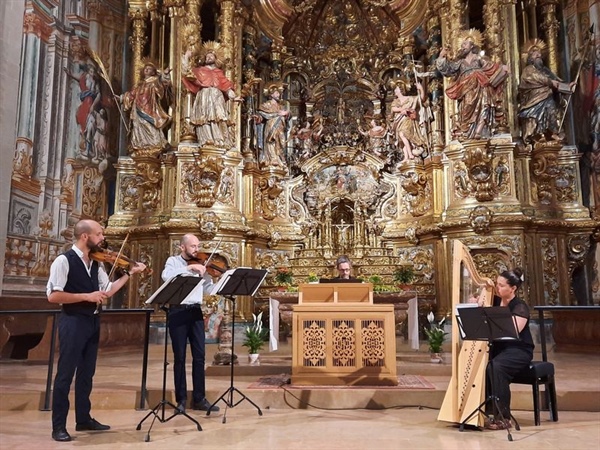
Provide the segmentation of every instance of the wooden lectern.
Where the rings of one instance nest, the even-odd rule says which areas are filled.
[[[293,306],[293,329],[292,384],[313,386],[318,385],[397,385],[395,324],[393,305],[389,304],[373,305],[373,286],[369,283],[328,283],[326,284],[305,284],[300,286],[298,305]]]

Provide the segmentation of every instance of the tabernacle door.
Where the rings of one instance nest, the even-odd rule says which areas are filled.
[[[487,343],[482,341],[462,341],[457,321],[456,310],[462,304],[467,304],[472,297],[478,297],[483,300],[485,306],[491,306],[494,285],[491,279],[480,276],[476,270],[468,248],[456,239],[453,244],[452,293],[452,376],[437,420],[458,423],[462,423],[482,402],[485,395],[485,372],[488,359]],[[467,425],[483,426],[483,418],[480,413],[468,420]]]

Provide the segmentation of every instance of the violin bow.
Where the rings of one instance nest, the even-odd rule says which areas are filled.
[[[110,281],[112,277],[117,266],[117,262],[120,257],[122,253],[129,236],[129,232],[128,232],[121,246],[114,263],[108,275],[108,277],[109,281]],[[102,303],[98,303],[94,312],[94,314],[98,314],[102,308]]]
[[[208,258],[207,259],[204,264],[204,265],[206,268],[213,257],[220,246],[223,240],[223,237],[221,237],[219,241]]]

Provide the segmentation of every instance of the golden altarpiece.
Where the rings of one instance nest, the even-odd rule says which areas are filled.
[[[50,264],[72,238],[72,227],[79,218],[90,217],[105,223],[107,240],[116,247],[127,237],[127,254],[154,269],[133,280],[116,306],[137,307],[159,286],[162,267],[184,233],[195,232],[208,252],[222,239],[218,250],[231,267],[249,266],[271,270],[259,297],[267,299],[276,269],[289,266],[297,283],[305,282],[309,274],[331,277],[336,256],[350,255],[356,276],[379,275],[390,285],[395,266],[413,265],[418,296],[431,302],[440,316],[450,313],[452,242],[458,238],[467,245],[480,272],[490,278],[506,267],[523,266],[527,279],[523,297],[531,304],[591,304],[598,301],[597,248],[600,212],[597,132],[598,102],[593,103],[596,36],[588,31],[598,6],[576,1],[448,0],[92,0],[80,2],[33,0],[25,13],[21,83],[2,295],[42,293]],[[521,54],[532,49],[536,41],[549,71],[578,83],[574,95],[554,93],[560,114],[571,103],[559,131],[524,137],[520,124],[519,88],[526,63]],[[480,67],[494,67],[477,100],[455,94],[462,74],[447,76],[445,70],[460,59],[476,58]],[[221,93],[209,95],[200,69],[220,70]],[[255,306],[247,298],[240,306],[246,318]],[[464,56],[465,42],[478,49]]]

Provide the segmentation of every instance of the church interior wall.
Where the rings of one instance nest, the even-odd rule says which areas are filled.
[[[2,153],[7,163],[0,165],[0,294],[28,293],[41,296],[51,261],[71,242],[73,225],[81,218],[94,218],[107,226],[107,240],[117,245],[130,232],[128,252],[154,268],[155,275],[184,232],[197,232],[208,251],[223,237],[222,251],[231,263],[270,269],[267,288],[274,288],[274,271],[288,265],[301,283],[312,270],[330,277],[337,253],[350,253],[357,261],[357,274],[366,278],[377,273],[391,283],[394,264],[418,266],[416,285],[423,298],[438,299],[438,313],[447,314],[448,259],[451,239],[460,239],[472,248],[475,260],[490,276],[507,267],[522,264],[531,279],[523,296],[532,304],[599,303],[600,135],[592,127],[599,123],[598,33],[592,42],[595,54],[585,56],[577,91],[566,119],[565,139],[524,140],[519,123],[518,91],[525,63],[519,56],[526,39],[543,37],[551,51],[544,63],[568,82],[575,79],[589,27],[597,24],[599,1],[543,2],[525,11],[495,0],[472,2],[472,10],[458,20],[454,14],[467,2],[445,1],[439,15],[432,0],[421,12],[411,0],[400,13],[415,33],[400,30],[398,39],[363,29],[363,39],[381,43],[387,54],[373,53],[368,63],[326,28],[345,14],[360,24],[359,9],[340,13],[341,1],[317,0],[305,2],[283,1],[280,11],[268,0],[255,7],[243,0],[184,2],[170,10],[149,10],[151,2],[32,0],[1,5]],[[509,65],[510,74],[496,100],[505,106],[502,126],[485,136],[460,129],[460,104],[446,95],[456,78],[442,76],[435,63],[443,48],[456,47],[460,34],[476,27],[490,61]],[[232,145],[202,139],[191,113],[195,98],[179,80],[192,77],[180,58],[190,49],[193,68],[201,67],[210,41],[218,41],[225,75],[232,81],[235,97],[225,105]],[[170,120],[159,131],[166,143],[136,143],[124,124],[136,131],[124,96],[144,86],[143,67],[152,58],[165,91],[163,109]],[[392,109],[398,100],[413,102],[429,114],[427,136],[412,134],[412,153],[405,157],[390,133],[394,124]],[[160,285],[158,276],[145,275],[132,284],[118,303],[132,307]],[[280,148],[260,142],[269,126],[267,106],[288,115]],[[324,4],[324,24],[312,19],[309,8]],[[420,104],[416,71],[428,90]],[[489,17],[490,8],[509,21],[506,27]],[[418,65],[406,71],[408,58],[417,58]],[[357,39],[355,30],[346,30],[346,39]],[[254,308],[246,300],[242,306],[246,315]],[[376,20],[390,20],[390,8]],[[407,95],[394,93],[403,82]],[[331,52],[318,53],[325,42]],[[302,28],[317,25],[312,35]]]

